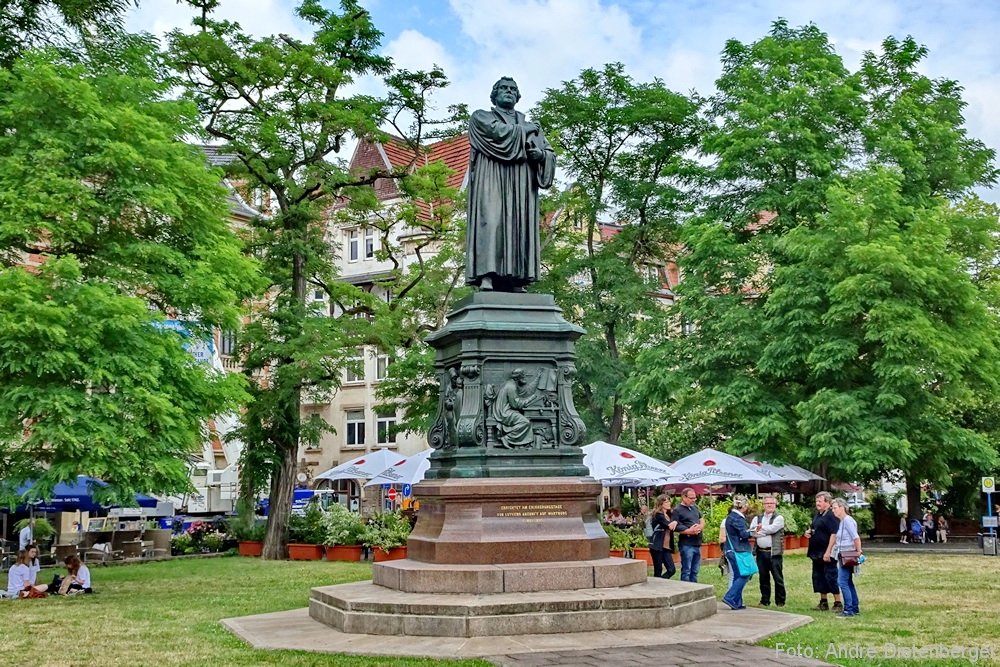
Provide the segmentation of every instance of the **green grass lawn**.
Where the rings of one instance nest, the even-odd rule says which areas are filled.
[[[251,649],[219,625],[219,619],[305,607],[310,587],[370,578],[370,564],[272,562],[241,558],[176,560],[116,567],[93,567],[95,596],[0,602],[0,665],[10,656],[25,656],[24,665],[116,665],[165,667],[184,665],[334,665],[348,667],[376,665],[414,666],[436,664],[483,666],[484,662],[350,657],[287,651],[263,651]],[[787,556],[786,571],[789,593],[787,611],[812,615],[817,622],[765,641],[766,646],[788,646],[827,661],[851,666],[968,665],[970,660],[911,659],[839,658],[827,654],[829,646],[885,649],[885,645],[926,647],[937,644],[987,648],[999,660],[1000,560],[979,556],[904,554],[873,554],[858,581],[862,615],[852,619],[836,619],[832,614],[811,611],[818,598],[811,593],[808,560],[802,556]],[[709,565],[702,570],[701,581],[715,585],[720,597],[724,587],[717,568]],[[758,602],[757,579],[750,582],[744,597],[749,605]],[[42,581],[51,580],[53,569],[42,570]],[[6,575],[0,575],[0,581],[6,589]]]

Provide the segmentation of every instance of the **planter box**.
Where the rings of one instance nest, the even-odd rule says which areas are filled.
[[[402,546],[391,549],[387,551],[379,548],[373,548],[374,558],[374,562],[381,562],[393,560],[405,559],[407,556],[407,546]]]
[[[652,558],[650,553],[648,547],[633,547],[633,559],[644,561],[647,565],[652,566],[653,564]]]
[[[335,546],[325,546],[326,559],[329,561],[344,561],[355,562],[361,560],[363,547],[360,545],[335,545]]]
[[[322,545],[308,544],[297,544],[293,543],[288,545],[289,560],[321,560],[323,556],[323,551],[324,547]]]
[[[703,544],[701,549],[702,551],[702,557],[706,559],[717,559],[722,557],[722,553],[721,546],[716,542],[705,544]]]
[[[261,557],[263,546],[263,541],[240,541],[238,544],[238,553],[240,556],[251,557]]]
[[[626,550],[622,549],[609,549],[609,557],[613,557],[624,558],[625,556]]]

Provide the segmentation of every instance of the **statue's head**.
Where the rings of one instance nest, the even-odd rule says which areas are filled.
[[[525,378],[525,374],[524,370],[520,368],[517,368],[512,371],[511,376],[514,380],[522,380]]]
[[[508,108],[512,108],[520,99],[520,93],[516,82],[510,77],[501,77],[493,86],[490,98],[492,103],[497,106]],[[513,101],[511,102],[507,99],[501,99],[501,94],[513,92]]]

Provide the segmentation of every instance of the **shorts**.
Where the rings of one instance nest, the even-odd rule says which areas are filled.
[[[815,593],[838,595],[840,592],[838,582],[837,562],[833,560],[826,562],[821,558],[812,560],[812,575],[813,589]]]

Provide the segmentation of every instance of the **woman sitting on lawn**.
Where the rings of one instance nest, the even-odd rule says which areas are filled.
[[[8,572],[8,597],[15,598],[44,597],[48,585],[34,583],[35,574],[30,564],[29,549],[19,551],[15,563]]]
[[[72,594],[80,592],[87,593],[92,593],[90,572],[88,567],[82,563],[79,557],[75,555],[65,557],[64,562],[67,568],[67,579],[62,581],[59,590],[60,594]]]

